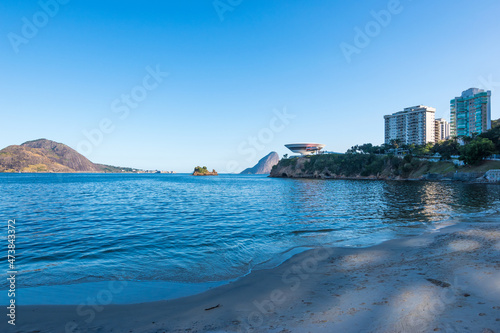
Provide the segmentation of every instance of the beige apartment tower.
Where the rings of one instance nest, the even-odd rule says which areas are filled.
[[[406,108],[402,111],[389,115],[384,116],[385,122],[385,143],[389,145],[392,140],[398,140],[403,144],[407,144],[424,145],[428,143],[434,143],[436,140],[436,136],[435,132],[436,128],[435,119],[436,108],[421,105],[417,106]]]
[[[435,120],[435,141],[436,143],[441,141],[448,140],[450,137],[450,123],[444,119],[440,118]]]

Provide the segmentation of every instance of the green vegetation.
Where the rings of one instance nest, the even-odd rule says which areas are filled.
[[[107,165],[99,164],[97,164],[101,169],[102,172],[107,173],[132,173],[137,171],[137,169],[130,168],[126,167],[119,167]]]
[[[469,143],[461,147],[460,148],[460,160],[463,160],[465,164],[470,165],[477,165],[487,157],[492,155],[495,151],[495,146],[490,139],[478,137],[473,140]]]
[[[297,162],[297,158],[283,158],[279,163],[280,166],[286,167],[290,166],[293,168],[291,169],[295,169]]]
[[[483,161],[476,165],[471,166],[467,166],[459,168],[459,170],[463,170],[465,172],[477,172],[479,173],[494,169],[500,169],[500,161],[497,161],[489,160],[487,161]]]
[[[436,154],[437,153],[441,155],[441,159],[444,160],[450,160],[451,156],[455,156],[460,154],[460,145],[457,140],[449,140],[441,142],[435,144],[432,148],[432,153]]]
[[[195,166],[194,173],[206,174],[209,173],[209,172],[206,166],[200,167],[201,166],[197,166],[196,168]]]
[[[402,179],[416,179],[428,174],[436,174],[445,175],[457,172],[475,172],[479,173],[494,169],[500,169],[500,161],[483,161],[471,166],[458,166],[450,161],[441,161],[433,162],[408,155],[401,157],[390,155],[362,154],[324,154],[305,157],[305,161],[300,170],[296,170],[298,158],[286,160],[282,159],[278,165],[274,166],[271,175],[280,177],[284,173],[291,177],[298,176],[312,176],[320,174],[329,177],[345,177],[350,178],[365,177],[387,179],[399,178]]]
[[[197,176],[216,176],[219,174],[214,170],[212,170],[212,172],[209,171],[206,166],[200,167],[201,166],[196,166],[192,175]]]
[[[361,154],[349,154],[341,155],[325,154],[312,156],[308,158],[304,165],[304,172],[308,174],[312,174],[316,172],[339,176],[354,177],[359,175],[363,177],[374,176],[378,177],[391,176],[397,176],[405,178],[411,177],[415,173],[419,171],[427,171],[430,167],[430,162],[418,159],[410,155],[401,158],[391,155]],[[280,161],[280,166],[283,166]]]
[[[397,140],[392,140],[390,144],[383,144],[379,146],[374,146],[370,144],[357,145],[350,148],[347,152],[347,154],[384,154],[384,155],[397,153],[405,155],[411,155],[417,157],[428,157],[437,153],[441,155],[441,160],[447,160],[452,157],[450,156],[459,155],[459,149],[460,145],[457,140],[448,140],[435,144],[429,143],[425,145],[403,145],[399,139]]]
[[[47,172],[49,171],[47,165],[41,164],[37,164],[35,165],[29,165],[29,166],[22,169],[21,172],[31,173],[40,172]]]
[[[486,132],[479,135],[478,137],[488,139],[492,141],[495,147],[495,152],[496,154],[500,154],[500,125],[497,125],[497,126]],[[496,121],[499,122],[500,118]]]
[[[440,161],[438,162],[434,162],[430,164],[430,167],[427,173],[441,174],[445,174],[457,171],[460,168],[453,163],[454,162],[444,161]]]

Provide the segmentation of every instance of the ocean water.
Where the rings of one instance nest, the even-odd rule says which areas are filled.
[[[136,283],[163,283],[192,285],[210,282],[212,286],[247,274],[253,269],[272,267],[297,252],[318,246],[339,246],[354,247],[374,245],[388,239],[423,233],[444,221],[479,220],[500,210],[500,186],[463,183],[359,181],[340,180],[336,181],[277,179],[259,176],[222,175],[218,177],[195,177],[188,175],[138,174],[0,174],[0,212],[4,227],[0,239],[7,250],[7,220],[16,218],[16,243],[17,287],[38,290],[68,285],[98,284],[119,279]],[[0,271],[0,290],[6,290],[7,259],[4,253]],[[160,298],[168,298],[168,287]]]

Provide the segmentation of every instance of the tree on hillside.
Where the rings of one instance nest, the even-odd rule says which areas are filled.
[[[355,154],[357,153],[359,149],[359,145],[354,145],[356,146],[353,146],[345,152],[347,153],[345,154]]]
[[[366,154],[372,154],[373,152],[373,145],[370,143],[366,144],[363,144],[363,145],[359,147],[362,152]]]
[[[487,157],[492,155],[495,151],[495,146],[491,140],[486,138],[478,137],[469,143],[461,147],[460,148],[460,160],[463,160],[465,164],[470,165],[477,164],[483,160]]]
[[[475,138],[477,135],[478,134],[474,133],[471,135],[474,137],[466,136],[458,136],[457,139],[458,142],[463,142],[465,145],[468,144],[473,141],[473,137]]]
[[[425,145],[416,145],[412,152],[414,156],[423,156],[428,155],[430,154],[433,147],[433,143],[429,143]]]
[[[484,138],[486,138],[492,141],[495,146],[496,153],[500,153],[500,126],[497,126],[486,132],[479,135],[479,137]]]
[[[499,127],[500,125],[500,119],[496,119],[498,120],[492,120],[491,123],[492,129],[496,127]]]
[[[402,140],[400,139],[394,139],[390,141],[390,145],[395,149],[399,148],[400,144],[401,146]]]
[[[199,173],[208,173],[208,170],[206,166],[200,167],[201,166],[197,166],[196,168],[195,166],[194,172]]]
[[[447,140],[435,144],[432,149],[432,153],[438,153],[441,155],[441,159],[443,160],[447,160],[451,159],[451,156],[460,154],[459,147],[460,149],[460,144],[455,140]]]
[[[349,149],[348,149],[346,153],[349,154],[359,154],[357,153],[366,154],[372,154],[376,152],[378,150],[380,150],[380,147],[374,147],[373,144],[369,143],[366,144],[353,146]]]

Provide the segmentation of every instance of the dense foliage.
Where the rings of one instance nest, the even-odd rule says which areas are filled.
[[[197,166],[196,168],[195,166],[194,172],[197,173],[206,174],[204,173],[209,173],[209,172],[206,166],[200,167],[201,166]]]
[[[435,144],[432,148],[432,153],[436,154],[436,153],[441,155],[441,159],[443,160],[447,160],[451,159],[452,156],[456,156],[460,154],[460,145],[457,140],[447,140]]]
[[[391,155],[361,154],[351,154],[339,155],[330,154],[310,156],[304,166],[306,173],[311,174],[317,172],[340,176],[345,176],[349,177],[359,175],[364,177],[371,176],[378,176],[385,175],[398,176],[406,178],[412,173],[423,168],[428,168],[429,162],[417,159],[410,155],[401,158]]]
[[[293,170],[294,169],[295,169],[297,163],[297,159],[296,158],[292,158],[288,159],[289,158],[285,157],[280,161],[280,166],[285,167],[291,166]]]
[[[495,152],[495,145],[491,140],[486,138],[478,137],[473,140],[469,143],[461,147],[460,148],[460,160],[463,160],[465,164],[472,165],[477,164]]]
[[[480,138],[485,138],[491,140],[495,147],[495,152],[496,154],[500,154],[500,126],[497,126],[486,132],[479,135]]]
[[[492,120],[492,128],[499,127],[500,127],[500,119],[496,119],[498,120]]]

